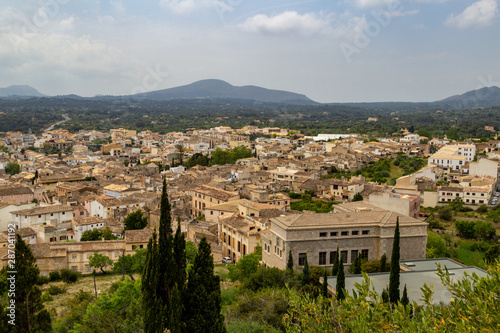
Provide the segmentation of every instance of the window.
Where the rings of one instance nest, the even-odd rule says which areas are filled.
[[[341,258],[343,263],[347,263],[348,251],[341,251]]]
[[[358,255],[358,250],[352,250],[351,253],[351,263],[354,262],[355,258],[356,259]]]
[[[238,252],[241,252],[241,244],[239,240],[237,246]]]
[[[336,237],[337,236],[337,232],[330,232],[330,236],[332,237]]]
[[[342,231],[341,234],[341,236],[348,236],[348,231]]]
[[[301,266],[303,266],[305,262],[306,254],[307,253],[299,253],[299,257],[298,264]]]
[[[90,272],[91,267],[90,266],[86,266],[86,272]]]
[[[213,211],[210,211],[210,215],[213,215]]]
[[[58,264],[55,264],[55,267],[53,268],[58,269]]]
[[[39,264],[43,264],[44,262],[44,260],[39,260],[38,262]]]
[[[72,259],[76,259],[77,257],[77,255],[72,255]]]
[[[319,237],[327,237],[327,232],[320,232],[319,235]]]
[[[359,233],[359,231],[355,230],[357,231],[352,231],[351,235],[352,233],[353,237],[354,235],[358,235]]]
[[[337,251],[330,251],[330,259],[329,264],[332,265],[334,264],[335,258],[336,258],[338,254],[337,255]]]
[[[370,231],[371,230],[363,230],[362,233],[362,235],[369,235]]]
[[[319,252],[319,265],[326,265],[326,254],[328,253],[324,252]]]
[[[369,250],[368,249],[365,249],[361,250],[361,257],[364,259],[368,259],[368,255],[369,251],[368,253]]]
[[[228,235],[228,244],[230,247],[231,243],[231,236]]]

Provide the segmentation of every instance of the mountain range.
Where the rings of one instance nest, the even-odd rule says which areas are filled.
[[[209,79],[195,82],[187,85],[144,93],[122,96],[98,96],[86,98],[75,95],[56,96],[55,98],[103,100],[104,99],[137,100],[142,99],[158,101],[179,100],[204,100],[225,99],[253,101],[259,103],[271,103],[297,105],[321,105],[310,99],[305,95],[281,90],[273,90],[251,85],[245,86],[234,86],[222,80]],[[368,108],[396,109],[401,108],[432,108],[455,109],[465,109],[477,107],[500,106],[500,87],[492,86],[470,91],[460,95],[456,95],[434,102],[423,102],[419,103],[403,102],[346,103],[329,103],[329,104],[357,106]],[[0,98],[50,97],[40,93],[36,89],[26,85],[18,85],[0,89]]]

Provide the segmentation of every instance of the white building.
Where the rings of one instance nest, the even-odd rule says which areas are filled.
[[[475,145],[471,144],[460,144],[456,145],[448,145],[443,147],[435,153],[428,158],[428,164],[435,164],[451,170],[461,170],[466,162],[471,162],[474,158],[476,153],[476,149]]]

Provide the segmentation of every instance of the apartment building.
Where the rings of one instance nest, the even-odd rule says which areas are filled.
[[[474,160],[476,152],[476,147],[472,144],[459,144],[455,145],[448,145],[444,146],[435,153],[428,158],[428,164],[435,164],[448,169],[453,170],[460,170],[464,167],[466,163]]]
[[[316,214],[300,214],[277,217],[270,220],[270,229],[261,233],[263,251],[262,260],[268,266],[285,269],[290,250],[295,265],[303,265],[306,255],[309,265],[331,267],[338,247],[345,265],[350,265],[359,254],[368,260],[380,259],[383,254],[387,255],[390,261],[395,225],[399,217],[401,244],[401,259],[424,259],[426,254],[427,224],[417,219],[361,202],[355,202],[335,206],[334,213]]]
[[[205,209],[215,205],[217,205],[231,201],[239,200],[240,198],[239,194],[235,192],[226,191],[212,186],[203,185],[198,187],[192,191],[192,202],[191,215],[195,217],[201,216],[205,214]]]
[[[255,251],[260,239],[260,233],[262,229],[261,225],[250,217],[234,216],[219,219],[221,231],[221,239],[222,253],[223,257],[230,257],[234,263],[240,260],[242,256]]]

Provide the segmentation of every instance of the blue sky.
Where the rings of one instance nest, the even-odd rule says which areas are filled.
[[[432,101],[485,86],[500,85],[500,24],[497,0],[353,0],[333,1],[231,0],[81,1],[71,0],[7,0],[0,3],[0,88],[15,84],[28,84],[49,95],[76,93],[83,96],[102,94],[121,95],[173,87],[208,78],[222,79],[234,85],[255,85],[305,94],[312,99],[321,102],[398,101]]]

